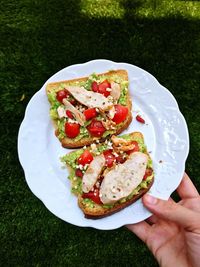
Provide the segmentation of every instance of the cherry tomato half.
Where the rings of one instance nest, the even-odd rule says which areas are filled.
[[[70,110],[66,110],[66,115],[71,119],[73,119],[74,118],[72,112]]]
[[[92,81],[92,85],[91,88],[92,86],[92,91],[97,92],[98,92],[98,84],[95,80],[93,83]]]
[[[110,91],[105,90],[108,88],[111,88],[111,84],[107,81],[109,80],[105,80],[99,84],[95,81],[92,83],[92,89],[95,93],[96,92],[103,94],[106,97],[110,95]]]
[[[137,121],[143,124],[145,123],[145,120],[139,115],[137,115],[136,118]]]
[[[126,157],[125,157],[121,154],[117,156],[116,159],[116,163],[121,163],[121,164],[125,162],[126,161]]]
[[[63,99],[68,97],[69,96],[69,92],[65,89],[58,91],[56,95],[57,100],[61,103],[62,103]]]
[[[110,168],[112,167],[114,162],[116,161],[115,157],[112,153],[112,150],[107,150],[103,152],[104,158],[105,156],[106,166]]]
[[[91,191],[87,193],[83,193],[82,196],[84,198],[88,198],[92,200],[93,201],[98,204],[102,204],[102,203],[99,196],[99,189],[95,188],[97,189],[94,189],[94,191]]]
[[[135,147],[131,150],[125,152],[128,154],[129,155],[134,152],[138,152],[139,150],[139,146],[137,142],[138,141],[133,141],[132,144],[134,144]]]
[[[103,82],[99,84],[98,88],[98,92],[102,94],[106,97],[110,95],[110,91],[107,91],[107,88],[111,88],[111,84],[106,80],[103,81]]]
[[[118,104],[114,106],[115,108],[115,114],[112,120],[117,124],[118,124],[124,121],[126,118],[128,114],[128,108],[124,106]]]
[[[98,120],[93,119],[89,126],[87,128],[90,134],[95,137],[101,137],[106,130],[101,121],[96,121]]]
[[[85,164],[89,164],[93,159],[93,155],[91,154],[89,150],[85,150],[80,156],[78,159],[78,164],[80,164],[84,166]]]
[[[76,123],[72,123],[66,122],[65,125],[65,132],[67,136],[67,137],[71,138],[75,138],[80,132],[80,125]]]
[[[147,168],[145,172],[145,174],[143,178],[143,180],[146,180],[148,176],[151,176],[153,171],[151,168]]]
[[[80,169],[76,169],[75,174],[76,176],[82,178],[83,177],[83,173]]]
[[[96,117],[97,113],[95,108],[90,108],[88,109],[83,112],[85,116],[86,120],[89,120],[95,117]]]

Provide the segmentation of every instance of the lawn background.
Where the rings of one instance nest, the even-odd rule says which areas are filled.
[[[166,1],[92,0],[2,0],[0,5],[0,83],[1,87],[0,102],[1,125],[0,154],[1,166],[0,170],[1,184],[0,192],[1,196],[0,249],[0,266],[7,266],[144,266],[158,266],[151,254],[142,242],[124,228],[110,231],[103,231],[87,228],[80,228],[66,223],[57,218],[46,209],[42,203],[30,191],[25,181],[23,171],[19,163],[17,153],[17,141],[18,129],[23,118],[26,106],[31,98],[42,86],[49,77],[62,68],[77,63],[83,63],[92,59],[102,58],[134,64],[148,71],[156,77],[160,83],[170,90],[177,100],[181,111],[186,119],[190,134],[190,152],[186,165],[186,169],[196,186],[200,189],[199,161],[200,153],[199,116],[200,38],[200,1]]]

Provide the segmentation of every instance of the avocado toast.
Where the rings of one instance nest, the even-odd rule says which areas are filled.
[[[89,146],[69,153],[60,159],[69,167],[69,178],[71,182],[71,191],[78,197],[78,204],[87,219],[99,219],[117,212],[133,203],[149,190],[153,183],[154,177],[152,162],[145,145],[143,135],[139,132],[135,132],[123,135],[119,137],[114,135],[103,143],[94,143]]]
[[[126,70],[115,70],[100,74],[93,73],[88,77],[56,82],[47,84],[46,91],[50,105],[50,116],[55,127],[55,133],[63,147],[73,148],[80,147],[91,144],[96,140],[104,140],[113,134],[119,134],[128,127],[132,120],[131,109],[132,106],[128,88],[128,74]]]

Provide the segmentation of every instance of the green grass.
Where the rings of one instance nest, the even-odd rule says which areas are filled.
[[[93,229],[75,227],[60,220],[50,213],[44,206],[30,191],[25,181],[23,171],[19,163],[17,153],[17,134],[28,101],[50,76],[62,68],[72,64],[85,62],[92,59],[103,58],[121,62],[127,62],[141,67],[153,74],[161,83],[171,91],[178,101],[180,109],[186,118],[190,134],[190,152],[186,165],[186,169],[196,185],[200,190],[199,160],[200,154],[199,86],[200,66],[200,1],[172,1],[88,0],[22,0],[18,1],[10,0],[1,0],[0,17],[0,75],[1,93],[0,97],[1,107],[1,128],[0,153],[1,200],[0,245],[1,249],[0,256],[1,266],[136,266],[158,266],[151,254],[142,242],[124,228],[111,231],[100,231]]]

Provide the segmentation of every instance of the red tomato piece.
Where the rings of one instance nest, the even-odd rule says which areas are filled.
[[[71,98],[70,96],[69,101],[73,106],[76,104],[77,104],[76,98],[75,100],[72,96]]]
[[[68,97],[69,96],[69,92],[65,89],[58,91],[56,95],[57,100],[61,103],[62,103],[63,99]]]
[[[151,168],[147,168],[145,172],[145,174],[143,178],[143,180],[146,180],[148,176],[151,176],[153,171]]]
[[[97,92],[98,92],[98,84],[95,80],[93,83],[92,81],[92,85],[91,88],[92,86],[92,91]]]
[[[125,162],[126,161],[126,157],[122,157],[124,156],[121,154],[116,157],[116,161],[117,163],[121,163],[121,164]]]
[[[145,123],[145,120],[139,115],[137,115],[136,118],[137,121],[143,124]]]
[[[87,128],[90,134],[95,137],[101,137],[106,130],[101,121],[96,121],[98,120],[93,119],[89,126]]]
[[[65,125],[65,132],[67,136],[67,137],[71,138],[75,138],[80,132],[80,125],[76,123],[72,123],[66,122]]]
[[[89,120],[95,117],[96,117],[97,113],[95,108],[90,108],[88,109],[83,112],[85,116],[86,120]]]
[[[116,160],[115,156],[112,154],[112,150],[107,150],[103,152],[105,158],[106,164],[106,166],[110,168],[111,166],[112,168],[113,164]]]
[[[77,176],[81,178],[83,177],[83,173],[80,169],[76,169],[75,174]]]
[[[118,104],[114,106],[115,108],[115,114],[112,120],[117,124],[118,124],[124,121],[126,118],[128,114],[128,108],[119,104]]]
[[[93,155],[91,154],[89,150],[85,150],[80,156],[78,159],[78,164],[80,164],[84,166],[85,164],[89,164],[93,159]]]
[[[98,92],[102,94],[106,97],[110,95],[110,91],[107,91],[107,88],[111,88],[111,84],[106,80],[103,81],[103,82],[98,85]]]
[[[137,142],[138,141],[133,141],[132,144],[134,144],[135,147],[131,150],[125,152],[128,154],[129,155],[134,152],[138,152],[139,150],[139,146]]]
[[[70,110],[66,110],[66,115],[71,119],[73,119],[74,118],[72,112]]]
[[[102,204],[102,203],[99,196],[99,189],[95,188],[94,191],[91,191],[87,193],[83,193],[82,196],[84,198],[88,198],[92,200],[93,201],[98,204]]]

